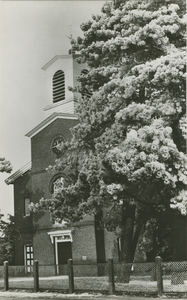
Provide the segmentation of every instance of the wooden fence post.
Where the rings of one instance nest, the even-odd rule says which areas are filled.
[[[35,259],[33,269],[34,283],[34,292],[38,292],[39,290],[39,276],[38,261],[36,260]]]
[[[161,297],[162,297],[163,293],[163,281],[162,274],[161,257],[157,256],[155,259],[156,267],[156,272],[157,286],[158,296]]]
[[[68,267],[69,283],[69,292],[70,294],[74,293],[74,281],[73,266],[73,261],[72,259],[68,259]]]
[[[4,287],[5,291],[8,291],[9,287],[9,279],[8,276],[9,278],[8,273],[8,265],[9,265],[8,261],[5,261],[4,264]]]
[[[109,293],[112,294],[113,294],[115,290],[114,275],[113,259],[108,259],[108,268],[109,284]]]

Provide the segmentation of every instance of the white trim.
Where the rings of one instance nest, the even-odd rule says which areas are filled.
[[[25,209],[24,213],[24,217],[30,216],[30,212],[29,208],[30,202],[31,202],[29,197],[24,197],[24,211]]]
[[[76,54],[72,53],[74,54],[59,55],[54,56],[49,62],[44,65],[41,69],[45,71],[49,66],[53,64],[56,60],[61,59],[76,58],[80,56],[80,54]]]
[[[67,101],[65,100],[59,101],[58,105],[56,105],[56,103],[49,106],[48,106],[47,110],[45,107],[44,109],[46,117],[46,118],[53,114],[54,113],[61,113],[70,114],[70,115],[75,113],[75,101],[72,99]]]
[[[57,273],[59,276],[59,266],[58,255],[58,251],[56,239],[55,237],[55,258],[57,269]]]
[[[48,234],[50,237],[52,245],[54,242],[54,237],[55,239],[55,243],[62,242],[71,242],[73,241],[72,236],[72,230],[62,230],[58,231],[48,232]],[[64,237],[69,235],[71,237],[68,239],[64,239],[66,238]],[[60,241],[59,239],[58,241],[57,237],[61,237]]]
[[[8,185],[14,183],[15,180],[19,177],[23,175],[28,171],[31,170],[31,162],[28,163],[24,166],[18,170],[6,179],[5,182]]]
[[[54,121],[59,118],[64,119],[72,119],[76,120],[78,119],[77,115],[73,114],[65,113],[54,113],[51,115],[43,121],[29,132],[26,135],[26,136],[31,138],[43,129]]]
[[[59,101],[58,102],[47,105],[44,109],[44,111],[48,110],[52,108],[55,108],[59,106],[63,105],[67,103],[72,102],[77,100],[77,97],[70,97],[63,100]]]
[[[59,276],[59,269],[58,252],[58,243],[63,242],[71,242],[73,241],[72,236],[72,230],[74,229],[69,229],[71,230],[66,230],[54,231],[48,232],[49,237],[50,235],[51,243],[54,244],[55,242],[55,258],[57,269],[57,273]],[[65,235],[69,235],[70,237],[70,239],[63,239],[63,235],[64,237]],[[62,237],[62,239],[58,240],[57,237]]]

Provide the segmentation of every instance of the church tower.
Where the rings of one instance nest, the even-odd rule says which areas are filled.
[[[80,55],[76,54],[70,52],[68,55],[57,55],[51,59],[51,60],[41,68],[45,71],[45,90],[46,92],[45,97],[46,101],[46,105],[44,109],[46,118],[55,112],[58,112],[74,114],[75,112],[75,99],[80,96],[80,94],[69,90],[69,87],[74,87],[78,85],[76,77],[81,74],[81,72],[86,67],[82,64],[79,64],[75,59]]]
[[[105,248],[104,235],[107,241],[113,240],[113,236],[99,229],[97,225],[100,223],[100,216],[95,217],[89,215],[85,216],[83,220],[76,224],[61,222],[52,219],[48,211],[39,211],[36,213],[30,213],[29,206],[31,202],[36,204],[42,199],[51,199],[57,183],[66,184],[68,177],[64,170],[57,170],[51,173],[47,171],[47,167],[55,165],[56,159],[62,159],[68,155],[68,149],[64,150],[60,146],[71,140],[71,128],[78,124],[78,117],[76,114],[76,99],[82,95],[78,93],[70,91],[69,87],[73,88],[79,85],[77,78],[81,73],[86,75],[87,71],[86,65],[82,64],[78,64],[76,59],[79,55],[74,53],[70,53],[66,55],[57,55],[42,67],[45,77],[45,119],[25,135],[31,139],[31,162],[7,178],[6,183],[14,185],[14,198],[15,224],[16,232],[20,234],[15,238],[15,265],[25,265],[25,273],[31,273],[34,260],[38,260],[41,266],[49,266],[49,274],[54,275],[66,275],[67,271],[67,262],[70,257],[74,262],[80,264],[77,270],[77,274],[84,276],[94,276],[101,271],[97,268],[97,263],[102,263],[106,261],[107,257],[111,257],[113,250],[113,242]],[[95,267],[88,268],[85,264],[95,265]],[[39,273],[42,274],[41,268]],[[84,264],[86,268],[81,265]]]

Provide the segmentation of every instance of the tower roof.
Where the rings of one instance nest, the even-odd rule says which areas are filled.
[[[80,56],[81,55],[77,54],[71,53],[73,54],[62,55],[58,55],[54,56],[51,60],[42,67],[42,70],[45,70],[56,61],[59,59],[65,59],[72,58],[76,58]]]

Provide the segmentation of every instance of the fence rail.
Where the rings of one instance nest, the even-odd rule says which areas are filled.
[[[103,292],[111,294],[118,293],[144,293],[156,294],[161,297],[165,293],[175,292],[180,293],[187,293],[187,262],[171,262],[163,263],[160,257],[156,257],[155,262],[149,263],[113,263],[113,259],[109,259],[107,263],[99,264],[82,264],[74,263],[69,259],[67,265],[52,265],[48,266],[40,265],[38,261],[34,261],[34,265],[29,267],[29,269],[25,266],[9,266],[7,261],[4,266],[0,266],[0,289],[4,289],[6,291],[10,289],[31,289],[36,292],[40,290],[62,291],[67,293],[80,292]]]

